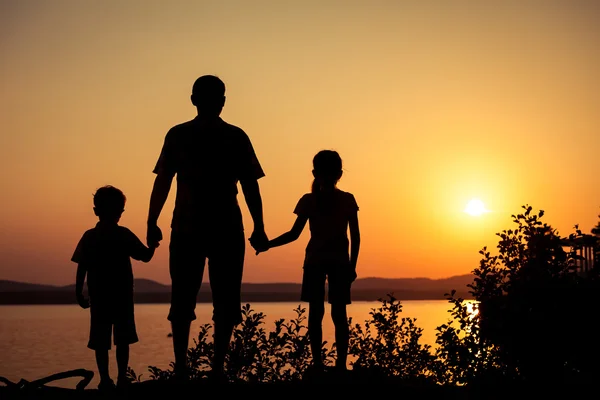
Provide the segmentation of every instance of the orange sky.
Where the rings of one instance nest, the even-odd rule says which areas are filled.
[[[590,1],[504,1],[500,2],[426,1],[196,1],[120,1],[90,2],[58,1],[0,2],[0,187],[0,279],[59,284],[74,283],[75,267],[69,260],[81,233],[95,224],[91,197],[96,188],[109,183],[122,189],[129,199],[121,222],[144,239],[149,195],[154,176],[152,171],[168,128],[195,116],[189,97],[194,78],[207,73],[219,75],[227,85],[227,104],[221,117],[248,132],[267,176],[261,180],[267,233],[271,238],[290,228],[297,199],[310,188],[312,156],[321,149],[338,149],[346,168],[339,188],[353,192],[359,204],[362,239],[358,276],[438,278],[467,273],[477,266],[482,245],[496,246],[495,232],[512,227],[509,217],[527,203],[546,212],[545,220],[567,235],[577,222],[586,232],[599,221],[600,189],[598,182],[600,139],[600,6]],[[303,252],[308,239],[308,228],[297,242],[257,256],[248,250],[244,280],[248,282],[300,281]],[[150,264],[134,263],[134,275],[168,282],[168,243],[166,239]],[[491,212],[477,219],[461,211],[473,196],[482,199]],[[159,223],[167,236],[174,201],[171,194]],[[240,196],[248,232],[252,226],[247,207]]]

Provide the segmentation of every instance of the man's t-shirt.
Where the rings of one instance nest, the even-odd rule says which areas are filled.
[[[237,182],[246,179],[259,179],[265,175],[257,158],[249,137],[243,130],[220,119],[208,123],[197,118],[174,127],[167,133],[159,158],[153,172],[167,174],[171,176],[177,175],[177,191],[171,228],[184,230],[205,228],[211,231],[215,229],[234,230],[243,229],[241,213],[237,200]]]
[[[295,208],[294,213],[308,218],[311,236],[306,249],[305,268],[335,265],[345,265],[349,263],[349,242],[347,232],[350,217],[357,212],[359,208],[353,194],[336,189],[331,195],[321,199],[314,193],[305,194],[299,201]]]
[[[131,258],[141,260],[148,250],[135,234],[125,227],[114,224],[103,224],[99,222],[95,227],[85,232],[79,242],[71,259],[74,263],[83,264],[87,267],[87,283],[91,302],[97,304],[98,301],[126,301],[133,295],[133,276]]]

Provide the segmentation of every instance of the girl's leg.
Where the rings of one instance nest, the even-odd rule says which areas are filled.
[[[129,345],[125,344],[116,346],[116,357],[118,369],[118,381],[125,382],[127,379],[127,374],[129,358]]]
[[[308,334],[314,366],[323,366],[322,353],[322,322],[324,314],[324,303],[319,301],[320,302],[309,302]]]
[[[102,382],[110,382],[109,367],[109,359],[108,350],[95,350],[95,356],[101,383]]]
[[[349,330],[346,307],[346,304],[332,304],[331,309],[331,314],[335,330],[336,350],[337,354],[336,367],[342,369],[346,369],[349,335]]]

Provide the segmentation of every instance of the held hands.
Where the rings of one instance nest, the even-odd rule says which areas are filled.
[[[255,254],[257,255],[263,252],[266,252],[270,247],[268,242],[262,247],[255,247],[256,252]]]
[[[157,223],[148,223],[147,230],[147,235],[146,239],[148,247],[152,248],[156,248],[159,246],[159,242],[163,239],[162,231],[160,229],[156,224]]]
[[[76,297],[77,301],[78,304],[81,308],[86,309],[90,307],[90,304],[89,299],[83,296],[83,293],[76,293]]]
[[[257,256],[261,252],[268,250],[269,246],[269,240],[266,234],[263,229],[255,229],[250,238],[249,237],[249,241],[251,245],[255,250]]]

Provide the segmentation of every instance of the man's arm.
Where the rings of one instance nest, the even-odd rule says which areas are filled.
[[[245,180],[241,180],[240,182],[245,199],[254,224],[254,230],[250,239],[253,246],[263,247],[268,240],[264,229],[263,208],[259,185],[257,179],[249,179]]]
[[[156,175],[150,199],[147,226],[148,224],[147,239],[147,243],[149,247],[156,247],[156,245],[162,238],[162,233],[157,225],[158,219],[168,197],[171,186],[172,185],[173,175],[160,172]]]

